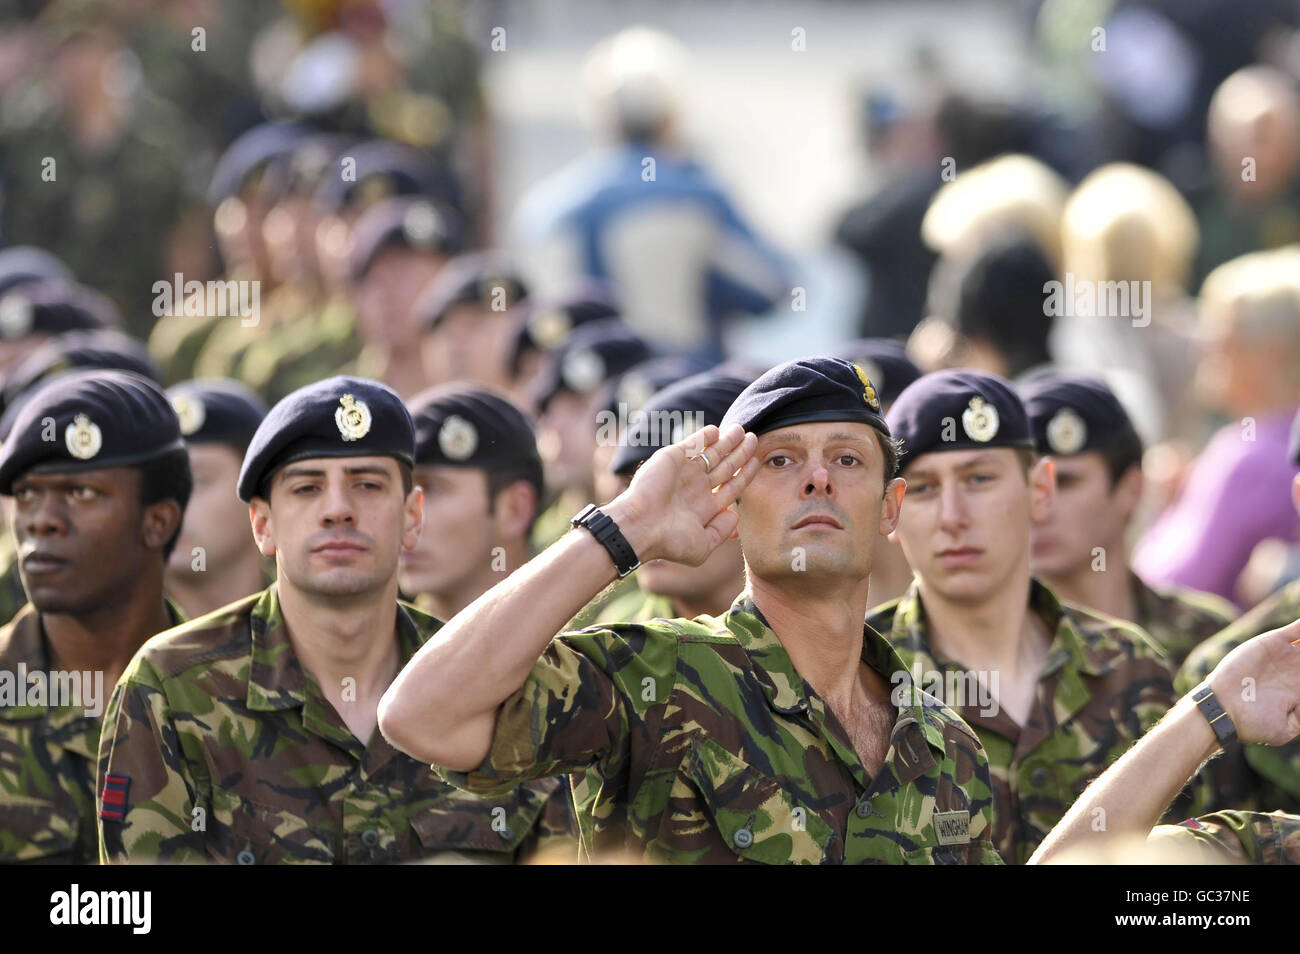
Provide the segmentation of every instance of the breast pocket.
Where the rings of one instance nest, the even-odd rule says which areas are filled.
[[[82,820],[71,807],[63,807],[49,800],[24,796],[6,795],[0,801],[0,863],[36,863],[67,864],[85,860],[81,856],[89,851],[89,846],[83,845]]]
[[[331,864],[335,858],[334,844],[335,838],[332,827],[310,824],[299,815],[285,808],[263,804],[218,788],[214,792],[210,823],[215,826],[215,837],[208,839],[209,855],[216,861],[235,864]]]
[[[439,863],[512,863],[521,845],[533,831],[544,805],[544,798],[527,787],[521,787],[505,797],[481,798],[455,790],[432,805],[411,815],[411,823],[421,847],[421,857],[427,861]]]
[[[806,806],[776,780],[758,771],[710,739],[701,739],[696,745],[688,769],[688,776],[701,797],[707,818],[698,821],[712,826],[727,848],[740,860],[770,864],[821,864],[828,860],[834,831],[821,817]],[[685,829],[675,822],[674,826],[679,833]]]

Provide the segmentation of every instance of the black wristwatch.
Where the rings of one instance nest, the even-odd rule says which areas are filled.
[[[1231,719],[1220,703],[1213,691],[1208,685],[1204,685],[1193,692],[1193,698],[1202,712],[1210,723],[1221,746],[1226,748],[1229,743],[1237,739],[1236,729]]]
[[[589,504],[575,515],[570,522],[572,526],[585,528],[602,544],[609,554],[616,568],[619,578],[623,578],[638,568],[640,561],[630,544],[620,530],[616,522],[593,504]]]

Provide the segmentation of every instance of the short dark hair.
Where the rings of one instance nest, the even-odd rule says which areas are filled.
[[[490,469],[484,471],[487,479],[488,513],[494,513],[497,494],[517,482],[525,482],[534,488],[536,503],[527,528],[527,533],[531,534],[532,528],[542,509],[543,487],[538,468],[520,467],[516,468]]]
[[[1125,473],[1133,466],[1141,466],[1144,450],[1142,440],[1131,426],[1116,431],[1103,445],[1094,448],[1103,457],[1112,490]]]
[[[899,475],[899,467],[902,443],[901,439],[886,436],[878,430],[875,431],[883,459],[883,481],[885,485]]]
[[[142,508],[164,500],[174,500],[179,506],[181,519],[177,523],[176,529],[164,545],[163,552],[164,561],[170,558],[181,531],[185,511],[193,490],[193,479],[187,450],[182,448],[141,464],[137,468],[140,474],[140,503]]]

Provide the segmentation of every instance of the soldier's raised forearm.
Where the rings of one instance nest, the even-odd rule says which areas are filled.
[[[522,685],[550,641],[581,608],[617,577],[610,555],[592,535],[584,530],[571,532],[456,615],[437,635],[422,647],[382,697],[378,712],[381,731],[396,747],[421,760],[464,771],[478,767],[490,749],[498,706]],[[602,509],[615,520],[637,554],[644,554],[648,539],[643,522],[619,498]]]

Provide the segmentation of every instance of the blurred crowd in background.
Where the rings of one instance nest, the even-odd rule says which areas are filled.
[[[861,146],[862,194],[839,209],[819,242],[798,242],[756,219],[713,157],[748,148],[692,121],[697,35],[628,25],[562,65],[583,96],[560,105],[586,123],[558,168],[544,169],[505,202],[499,170],[530,168],[498,118],[510,110],[488,94],[492,74],[525,50],[547,10],[582,21],[584,6],[372,0],[0,0],[0,398],[8,408],[52,372],[78,365],[142,368],[167,386],[195,378],[237,378],[268,402],[337,372],[379,378],[406,398],[434,385],[461,381],[501,390],[536,419],[547,494],[533,533],[539,547],[565,529],[573,512],[616,491],[596,425],[601,409],[633,411],[664,385],[721,363],[743,377],[817,349],[868,359],[885,340],[919,372],[969,366],[1022,382],[1048,365],[1098,375],[1119,395],[1145,445],[1143,503],[1130,527],[1134,569],[1152,584],[1183,584],[1248,607],[1300,573],[1300,521],[1292,504],[1287,435],[1300,403],[1300,7],[1296,0],[1046,0],[975,7],[1011,24],[1020,62],[1012,96],[950,72],[944,3],[922,8],[922,28],[888,36],[907,66],[885,77],[867,61],[839,78],[856,102],[856,125],[838,138]],[[756,8],[769,33],[745,35],[794,73],[819,53],[796,4]],[[735,75],[732,122],[762,126],[773,75]],[[836,11],[899,22],[893,4],[817,4],[820,19]],[[192,281],[257,292],[213,313],[211,295],[185,288]],[[718,31],[750,5],[705,4]],[[873,603],[899,595],[907,568],[871,591]],[[637,8],[592,2],[591,9],[636,24]],[[801,132],[787,127],[777,137],[797,158]],[[794,192],[794,182],[768,181],[769,193]]]

